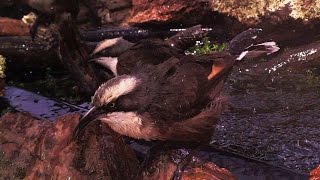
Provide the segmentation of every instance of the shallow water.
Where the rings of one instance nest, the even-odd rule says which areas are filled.
[[[320,161],[320,99],[320,78],[318,69],[307,70],[303,69],[292,71],[288,70],[271,73],[259,74],[244,71],[242,67],[236,67],[226,86],[230,101],[230,105],[227,111],[223,115],[214,135],[212,141],[213,145],[225,150],[238,153],[245,156],[268,161],[274,164],[287,167],[302,172],[307,172],[316,167]]]
[[[57,117],[64,115],[71,112],[79,112],[84,114],[87,110],[87,108],[86,107],[78,106],[74,106],[65,102],[61,102],[53,100],[49,98],[44,97],[38,94],[34,93],[18,88],[10,86],[9,86],[5,88],[5,98],[12,107],[19,111],[32,113],[31,114],[35,117],[41,119],[47,119],[51,121],[55,121]]]
[[[261,150],[266,143],[270,143],[270,140],[266,139],[263,142],[260,146],[258,142],[262,142],[258,137],[253,138],[249,134],[247,137],[243,134],[247,132],[241,132],[243,127],[247,127],[248,125],[241,127],[236,123],[230,123],[228,131],[224,131],[223,127],[227,121],[223,120],[219,125],[217,133],[215,137],[220,139],[213,144],[220,146],[217,149],[223,150],[234,151],[242,156],[244,155],[250,158],[260,159],[263,161],[259,162],[246,158],[236,156],[232,153],[227,153],[215,150],[216,149],[207,149],[201,153],[203,158],[212,161],[221,167],[225,167],[233,173],[237,179],[260,179],[276,179],[280,177],[284,179],[307,179],[307,174],[309,173],[303,172],[301,173],[293,168],[292,170],[284,169],[280,166],[286,165],[277,162],[280,158],[267,159],[266,156],[273,155],[278,156],[277,152],[268,152]],[[67,113],[76,111],[77,112],[84,113],[89,108],[88,104],[83,104],[80,106],[76,106],[63,102],[55,101],[37,94],[13,87],[6,87],[6,94],[5,98],[9,101],[10,105],[16,108],[17,110],[31,113],[32,115],[41,119],[47,119],[54,120],[58,117]],[[246,124],[248,119],[245,118],[246,112],[240,118],[238,112],[232,113],[233,110],[231,110],[225,114],[232,115],[235,117],[228,120],[236,122],[234,121],[242,122],[243,125]],[[232,144],[234,139],[239,140],[240,136],[242,141]],[[270,161],[270,164],[265,164],[264,161]],[[133,145],[133,149],[137,149],[137,145]],[[272,166],[277,163],[280,167]],[[222,119],[229,118],[226,115]],[[251,138],[249,141],[244,138]]]
[[[213,137],[212,141],[212,145],[217,148],[224,151],[231,152],[250,158],[256,159],[306,174],[320,163],[320,142],[319,138],[320,130],[320,73],[318,69],[308,69],[292,70],[258,73],[246,69],[247,66],[253,63],[243,63],[235,67],[225,86],[226,94],[229,98],[230,104],[228,108],[224,113]],[[62,102],[58,102],[41,96],[35,93],[28,92],[14,87],[6,87],[6,97],[12,106],[18,110],[30,112],[32,115],[41,119],[48,119],[53,120],[57,117],[67,113],[76,111],[84,113],[89,106],[75,106]],[[265,167],[255,164],[247,168],[245,164],[248,162],[237,159],[232,161],[232,156],[214,155],[218,152],[206,152],[206,157],[222,167],[226,167],[239,177],[245,175],[258,177],[268,174],[276,178],[279,173],[275,170],[266,171],[269,166]]]

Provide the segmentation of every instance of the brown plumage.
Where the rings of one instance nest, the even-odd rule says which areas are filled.
[[[156,65],[162,63],[168,59],[172,57],[181,58],[185,56],[184,52],[191,44],[195,44],[195,41],[203,38],[207,34],[202,29],[200,25],[197,25],[180,32],[166,40],[158,39],[154,38],[150,39],[144,39],[140,41],[140,43],[135,44],[119,55],[118,58],[114,58],[112,61],[110,57],[101,57],[93,60],[112,70],[115,75],[130,74],[133,69],[138,65],[145,64],[151,64]],[[128,42],[124,42],[123,38],[117,38],[113,39],[104,41],[98,45],[94,51],[93,55],[94,54],[101,50],[110,46],[116,46],[118,42],[120,47],[122,44],[126,47]],[[118,61],[115,64],[114,61]]]
[[[142,63],[131,70],[129,74],[118,76],[101,85],[92,98],[92,102],[93,108],[85,115],[76,128],[74,132],[74,138],[92,120],[98,119],[107,124],[115,131],[121,134],[138,139],[151,140],[190,141],[201,141],[208,140],[219,118],[219,116],[225,105],[225,101],[220,94],[224,83],[236,60],[244,56],[239,50],[237,53],[230,53],[237,50],[232,47],[239,47],[232,43],[227,51],[201,56],[184,56],[180,58],[172,57],[164,61],[157,64],[147,63]],[[238,35],[245,39],[245,45],[241,45],[243,52],[249,47],[261,30],[255,29],[250,29]],[[237,43],[241,43],[241,39],[232,42]],[[210,74],[214,74],[213,76],[209,78]]]

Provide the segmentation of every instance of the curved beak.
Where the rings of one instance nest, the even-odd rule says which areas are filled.
[[[77,126],[76,127],[73,132],[72,139],[73,140],[75,140],[79,135],[82,130],[91,122],[97,119],[102,114],[106,112],[100,108],[93,106],[80,120]]]

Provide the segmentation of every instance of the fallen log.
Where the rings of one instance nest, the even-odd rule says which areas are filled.
[[[0,17],[0,36],[21,36],[26,35],[28,34],[30,29],[29,26],[20,20],[10,18]]]
[[[43,55],[49,52],[46,52],[52,48],[52,47],[49,43],[45,41],[38,41],[40,40],[34,41],[33,42],[30,36],[3,36],[5,37],[0,37],[0,54],[11,56],[15,55],[34,56],[39,56]]]

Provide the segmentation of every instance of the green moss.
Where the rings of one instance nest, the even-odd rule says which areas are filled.
[[[5,72],[6,64],[5,59],[1,54],[0,57],[0,78],[5,78]]]
[[[40,79],[39,79],[32,81],[27,82],[23,81],[11,81],[13,80],[8,81],[9,86],[10,85],[15,86],[35,92],[47,97],[58,99],[62,101],[68,101],[66,102],[77,104],[85,101],[86,100],[80,92],[78,87],[76,81],[72,79],[70,75],[65,72],[57,72],[57,70],[52,70],[51,68],[47,68],[44,76]]]
[[[212,44],[209,39],[210,38],[206,37],[201,41],[197,41],[197,43],[193,46],[187,50],[187,53],[196,54],[206,54],[217,51],[221,51],[225,49],[226,45],[225,43],[219,44]]]

